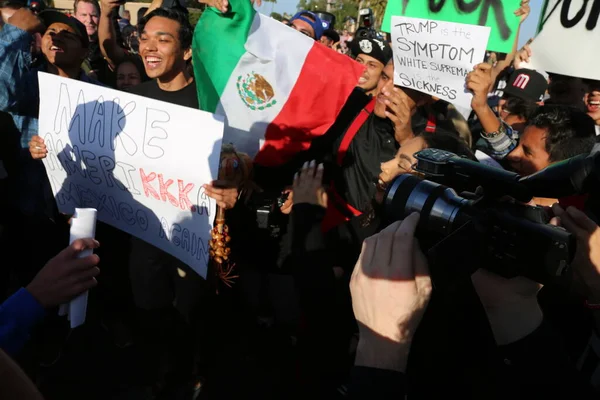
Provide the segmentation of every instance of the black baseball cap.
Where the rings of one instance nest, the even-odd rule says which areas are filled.
[[[535,70],[527,69],[518,69],[511,74],[506,87],[504,90],[504,94],[528,100],[532,100],[536,102],[542,101],[548,87],[548,81],[544,76]]]
[[[392,57],[392,49],[385,41],[373,38],[355,38],[350,44],[350,49],[352,54],[355,58],[361,54],[365,54],[374,58],[379,61],[384,65],[386,65]]]
[[[86,27],[80,21],[73,17],[71,17],[59,11],[53,10],[45,10],[38,15],[47,29],[51,25],[55,23],[61,23],[71,27],[80,37],[84,48],[89,48],[89,39],[87,33]]]

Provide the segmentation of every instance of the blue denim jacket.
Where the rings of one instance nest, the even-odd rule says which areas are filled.
[[[19,187],[18,192],[13,198],[17,207],[26,215],[52,218],[56,217],[56,208],[48,179],[41,161],[32,159],[28,150],[28,144],[32,136],[38,135],[39,98],[39,89],[38,72],[47,70],[45,64],[36,68],[32,67],[31,45],[33,41],[33,36],[27,32],[6,23],[0,31],[0,110],[10,113],[21,135],[20,139],[21,147]],[[88,77],[82,70],[79,80],[85,82],[95,84],[100,83]]]

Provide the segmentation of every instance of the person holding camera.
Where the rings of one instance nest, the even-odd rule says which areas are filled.
[[[412,344],[418,342],[420,324],[432,292],[432,285],[423,254],[413,240],[419,215],[413,214],[402,222],[398,221],[371,238],[366,240],[352,276],[351,289],[354,313],[359,324],[360,336],[354,368],[348,390],[348,397],[352,399],[381,398],[398,398],[406,394],[410,379],[406,372],[411,363],[410,355]],[[480,268],[472,277],[473,283],[491,326],[497,347],[490,355],[489,363],[479,368],[489,368],[494,377],[485,388],[488,392],[485,398],[565,398],[591,399],[597,396],[585,379],[591,379],[576,372],[573,364],[561,349],[560,340],[543,320],[543,316],[535,298],[540,285],[523,277],[508,280]],[[594,304],[600,293],[600,259],[596,253],[600,248],[600,228],[580,211],[570,207],[567,212],[555,205],[555,214],[559,216],[560,223],[577,236],[578,248],[572,268],[574,285],[588,298],[588,304]],[[597,357],[590,374],[598,371]],[[599,315],[595,315],[596,330],[599,326]],[[439,394],[446,393],[449,387],[439,389]],[[473,390],[478,385],[473,377]]]

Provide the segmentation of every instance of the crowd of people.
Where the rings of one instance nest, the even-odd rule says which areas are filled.
[[[566,276],[541,283],[523,276],[503,277],[482,266],[443,284],[430,277],[435,268],[418,238],[426,216],[413,213],[393,223],[386,214],[386,194],[393,181],[405,173],[427,178],[415,170],[416,154],[425,149],[446,150],[465,159],[528,176],[571,157],[594,153],[600,132],[600,82],[529,69],[530,43],[507,54],[491,53],[465,77],[465,87],[473,94],[470,115],[459,112],[452,104],[415,90],[394,86],[393,50],[388,41],[375,33],[352,38],[346,31],[325,30],[317,14],[302,10],[284,24],[365,66],[361,78],[331,127],[288,163],[275,167],[257,164],[231,146],[223,146],[220,179],[206,185],[205,191],[225,213],[236,277],[224,285],[211,270],[206,280],[181,261],[146,242],[98,221],[95,239],[76,240],[68,247],[70,215],[59,214],[42,161],[49,152],[38,131],[40,71],[195,109],[200,109],[192,64],[193,28],[179,2],[164,8],[162,0],[154,0],[141,14],[136,26],[131,25],[120,0],[76,0],[71,14],[14,0],[0,2],[0,243],[5,259],[0,270],[0,397],[4,399],[94,399],[307,398],[416,398],[533,399],[537,398],[592,399],[600,395],[600,233],[592,199],[534,197],[525,207],[541,206],[550,223],[572,233],[578,245]],[[87,324],[72,331],[56,307],[90,289]],[[232,11],[228,0],[199,0],[225,14]],[[523,0],[515,15],[523,23],[530,13],[529,0]],[[77,258],[85,249],[94,249],[94,255]],[[473,186],[472,197],[482,190]],[[552,255],[538,254],[541,261]]]

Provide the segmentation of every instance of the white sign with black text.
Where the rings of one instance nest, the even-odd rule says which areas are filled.
[[[416,90],[447,101],[461,107],[470,108],[472,94],[465,89],[465,78],[475,65],[483,61],[490,33],[489,27],[398,16],[393,16],[392,21],[392,46],[394,57],[394,83],[399,86]]]
[[[540,31],[531,45],[532,53],[531,62],[535,69],[553,73],[595,80],[600,80],[600,55],[598,48],[600,41],[600,25],[598,25],[600,14],[600,0],[587,1],[579,0],[570,1],[554,0],[546,0],[543,9],[545,13],[541,16]]]

